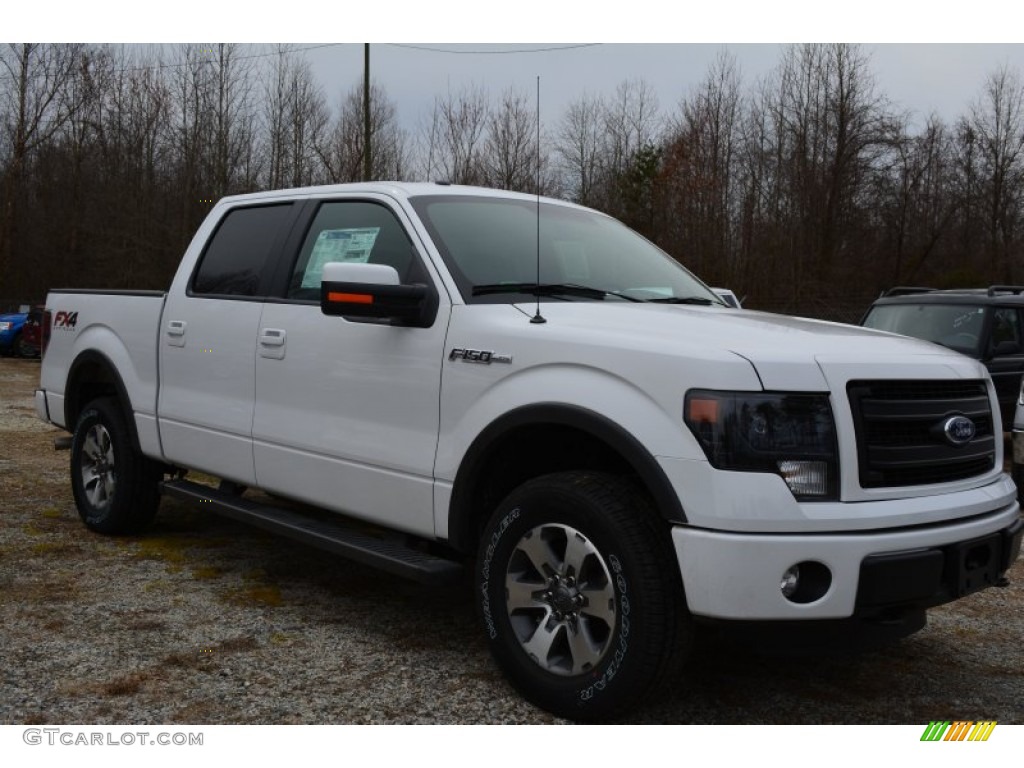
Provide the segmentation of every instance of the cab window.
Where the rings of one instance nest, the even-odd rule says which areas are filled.
[[[221,221],[202,255],[191,285],[191,293],[222,296],[253,297],[264,295],[268,284],[268,272],[273,270],[274,261],[271,257],[278,247],[286,226],[291,219],[293,203],[234,208]]]
[[[406,232],[392,211],[382,204],[364,201],[330,201],[321,204],[306,235],[290,278],[287,296],[291,299],[318,301],[324,264],[335,262],[382,264],[394,267],[402,284],[427,282],[427,275]]]

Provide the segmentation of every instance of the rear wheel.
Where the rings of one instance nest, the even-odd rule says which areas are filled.
[[[602,720],[637,705],[661,684],[675,683],[692,631],[667,530],[641,492],[619,478],[595,473],[567,472],[536,478],[519,487],[500,505],[487,526],[480,548],[476,573],[478,603],[493,656],[515,687],[534,703],[562,717],[579,720]]]
[[[35,358],[39,356],[39,349],[25,340],[23,336],[20,333],[13,346],[18,356],[25,358]]]
[[[155,515],[159,503],[158,482],[161,476],[160,465],[139,453],[134,447],[125,417],[117,401],[109,397],[91,401],[81,412],[73,435],[71,451],[71,474],[73,494],[80,516],[87,527],[100,533],[113,534],[137,532],[149,524]]]

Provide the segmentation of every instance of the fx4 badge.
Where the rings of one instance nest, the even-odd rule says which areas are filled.
[[[512,363],[512,355],[497,354],[489,350],[480,350],[460,348],[453,348],[450,352],[448,358],[450,361],[461,360],[468,362],[484,364],[499,363]]]
[[[73,330],[77,324],[78,316],[78,311],[71,312],[65,311],[58,311],[54,318],[54,328],[65,330]]]

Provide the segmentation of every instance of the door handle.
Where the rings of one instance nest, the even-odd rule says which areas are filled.
[[[265,328],[260,331],[259,340],[259,355],[265,358],[272,359],[284,359],[285,353],[286,332],[282,329],[269,328]]]
[[[283,346],[285,343],[286,334],[284,330],[278,329],[262,329],[260,337],[260,344],[267,346]]]
[[[168,344],[172,346],[184,347],[185,343],[185,334],[188,322],[179,320],[170,320],[167,325]]]

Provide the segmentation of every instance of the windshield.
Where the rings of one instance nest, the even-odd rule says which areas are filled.
[[[873,308],[863,322],[865,327],[897,333],[937,343],[968,355],[978,357],[985,314],[984,307],[966,304],[947,305],[931,304],[881,305]]]
[[[414,197],[410,201],[430,233],[467,303],[485,303],[521,301],[539,294],[543,301],[592,301],[596,300],[657,301],[722,305],[722,301],[700,281],[654,245],[612,218],[587,210],[547,203],[539,205],[540,281],[537,280],[538,238],[538,206],[534,200],[447,195]],[[539,283],[544,287],[540,292],[532,288]]]

